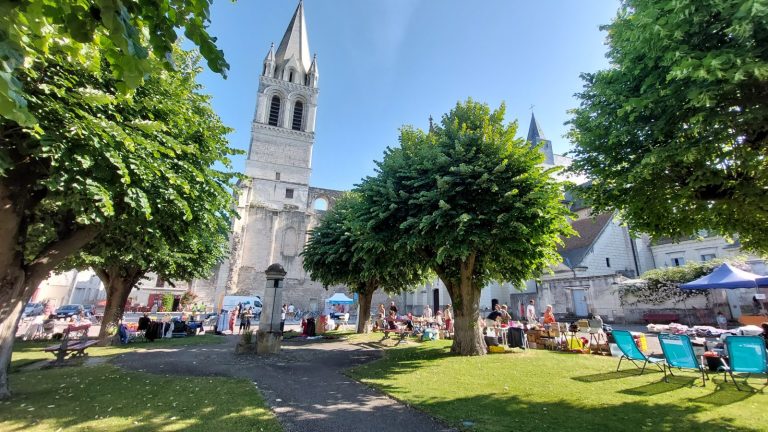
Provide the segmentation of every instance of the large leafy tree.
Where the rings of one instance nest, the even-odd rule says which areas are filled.
[[[175,72],[163,72],[149,78],[137,91],[131,102],[163,128],[167,138],[175,143],[173,154],[158,154],[153,163],[154,168],[165,170],[162,174],[142,173],[146,206],[125,206],[103,224],[99,235],[63,266],[93,267],[105,286],[107,299],[100,337],[106,342],[109,330],[121,319],[127,299],[137,282],[150,271],[169,281],[185,281],[208,276],[213,267],[225,257],[228,249],[228,235],[234,210],[232,195],[232,183],[237,174],[215,168],[215,163],[230,169],[229,156],[235,151],[228,147],[226,136],[231,130],[224,125],[211,107],[209,97],[200,93],[201,86],[194,81],[197,74],[196,56],[178,51],[175,55],[179,70]]]
[[[112,234],[121,222],[125,233],[134,228],[126,242],[141,242],[143,221],[153,221],[165,213],[182,223],[193,220],[193,211],[203,204],[197,201],[213,196],[200,188],[223,188],[226,180],[208,168],[212,163],[225,162],[231,151],[223,145],[224,128],[194,84],[195,62],[188,54],[178,54],[179,71],[168,71],[158,63],[145,85],[129,96],[120,93],[107,61],[100,61],[103,52],[88,48],[96,68],[84,69],[64,53],[55,51],[26,69],[22,81],[28,88],[29,107],[40,122],[33,128],[4,118],[0,123],[0,227],[3,231],[0,241],[0,398],[8,395],[6,367],[10,358],[14,332],[23,307],[41,280],[66,259],[101,233]],[[116,238],[107,238],[106,247],[120,247]],[[150,228],[159,229],[159,221]]]
[[[387,237],[389,233],[378,233],[370,231],[363,216],[365,210],[359,193],[351,192],[342,196],[324,216],[319,225],[311,231],[309,239],[302,254],[304,269],[311,273],[311,278],[326,285],[345,284],[352,291],[358,294],[360,307],[357,328],[358,334],[367,331],[373,294],[378,288],[390,293],[398,293],[413,287],[424,281],[424,266],[392,248],[393,243]]]
[[[562,185],[552,178],[552,170],[541,167],[543,155],[523,140],[515,138],[517,123],[504,124],[504,105],[493,111],[485,104],[470,100],[456,105],[429,133],[407,127],[401,130],[400,147],[387,149],[383,161],[377,163],[378,175],[366,178],[359,187],[365,204],[368,230],[384,234],[392,240],[395,252],[409,254],[438,275],[448,290],[455,310],[455,336],[451,352],[463,355],[481,355],[485,353],[485,345],[478,325],[480,291],[491,280],[519,283],[538,276],[548,267],[561,261],[556,249],[561,242],[560,237],[573,233],[566,219],[570,213],[562,203]]]
[[[621,210],[624,219],[635,228],[659,236],[682,237],[707,229],[726,234],[737,234],[747,248],[768,251],[768,118],[768,5],[763,1],[698,0],[624,0],[615,21],[604,27],[608,33],[610,69],[584,74],[585,89],[577,95],[581,101],[570,122],[570,138],[576,143],[574,169],[592,177],[592,186],[584,192],[596,211]]]
[[[184,36],[196,45],[214,72],[224,74],[229,69],[222,52],[215,45],[216,39],[208,34],[211,0],[10,0],[0,2],[0,115],[27,127],[37,123],[35,112],[27,106],[30,88],[24,86],[26,67],[48,56],[51,51],[64,50],[69,60],[87,68],[92,62],[89,48],[99,48],[104,55],[103,59],[109,63],[111,72],[118,80],[116,86],[122,90],[135,89],[155,67],[156,62],[151,57],[162,60],[166,67],[172,68],[172,48],[178,37],[176,29],[183,29]]]

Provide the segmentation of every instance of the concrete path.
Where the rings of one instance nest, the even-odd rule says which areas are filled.
[[[340,341],[306,343],[286,342],[280,355],[263,358],[250,355],[236,356],[233,349],[239,337],[223,337],[227,341],[220,345],[195,346],[153,350],[123,354],[113,362],[128,369],[164,374],[243,377],[252,380],[259,388],[286,431],[339,432],[391,430],[401,432],[420,431],[454,431],[425,414],[404,405],[343,375],[344,369],[379,358],[382,350]]]

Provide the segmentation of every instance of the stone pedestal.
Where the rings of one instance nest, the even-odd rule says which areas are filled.
[[[263,332],[259,331],[256,336],[256,352],[258,355],[273,354],[279,353],[281,349],[282,333],[280,332],[273,332],[267,331]]]
[[[257,354],[275,354],[279,352],[281,348],[282,332],[280,327],[281,321],[281,316],[283,283],[286,272],[280,264],[271,264],[265,272],[267,279],[262,311],[260,319],[259,329],[256,334]]]

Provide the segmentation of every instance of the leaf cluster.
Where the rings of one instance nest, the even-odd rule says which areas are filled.
[[[345,284],[354,292],[362,293],[366,290],[380,288],[390,293],[400,292],[423,282],[426,276],[423,268],[392,248],[392,243],[368,230],[362,217],[363,203],[359,193],[349,192],[340,197],[336,202],[325,214],[319,225],[310,232],[308,240],[302,253],[304,269],[310,273],[313,280],[321,281],[325,285]]]
[[[213,72],[225,74],[229,66],[224,59],[223,52],[215,46],[216,39],[208,33],[211,0],[190,1],[184,0],[13,0],[0,2],[0,115],[26,126],[32,126],[37,122],[33,110],[27,107],[29,87],[25,87],[20,77],[30,65],[49,55],[50,51],[64,51],[69,59],[83,68],[93,68],[95,62],[88,56],[91,49],[99,49],[117,81],[115,85],[123,91],[137,88],[153,70],[157,58],[169,70],[173,68],[173,47],[178,38],[177,29],[183,29],[184,36],[197,46]]]
[[[195,79],[200,70],[196,54],[176,49],[173,54],[179,70],[170,71],[154,60],[154,72],[129,96],[119,91],[103,49],[85,48],[88,57],[101,66],[95,70],[83,69],[63,52],[53,52],[24,70],[22,82],[31,90],[28,95],[29,108],[40,121],[35,127],[27,127],[5,118],[0,124],[0,180],[12,186],[16,182],[40,197],[40,203],[31,211],[23,241],[27,257],[34,257],[43,246],[61,237],[60,231],[75,226],[99,226],[101,233],[84,251],[62,266],[110,266],[130,263],[137,268],[156,271],[168,279],[201,276],[225,256],[232,209],[231,183],[238,177],[230,171],[229,157],[237,152],[229,147],[225,135],[231,131],[221,121],[210,106],[210,98],[202,93]]]
[[[608,34],[610,69],[582,75],[585,87],[578,95],[580,106],[572,111],[569,136],[577,145],[572,170],[588,174],[593,186],[584,192],[596,212],[618,209],[633,228],[660,237],[686,237],[704,229],[731,235],[737,234],[745,247],[761,251],[768,250],[768,175],[768,85],[768,5],[763,1],[699,0],[625,0],[614,22],[604,27]]]
[[[539,276],[542,270],[560,260],[556,250],[561,237],[573,234],[566,218],[571,214],[562,203],[562,185],[552,178],[552,170],[542,167],[543,155],[523,140],[515,138],[517,123],[504,124],[504,105],[492,112],[487,105],[470,100],[458,103],[429,133],[406,126],[401,130],[400,147],[387,149],[382,161],[377,162],[377,175],[365,178],[358,188],[363,197],[366,229],[386,239],[394,250],[435,271],[444,279],[458,280],[460,267],[470,256],[474,258],[473,285],[478,290],[493,279],[517,283]]]

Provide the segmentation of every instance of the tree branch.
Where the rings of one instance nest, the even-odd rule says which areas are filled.
[[[99,232],[99,227],[92,225],[82,228],[76,229],[63,238],[59,240],[49,243],[39,255],[30,263],[26,267],[26,272],[28,280],[43,279],[58,265],[66,258],[80,249],[96,237]]]

